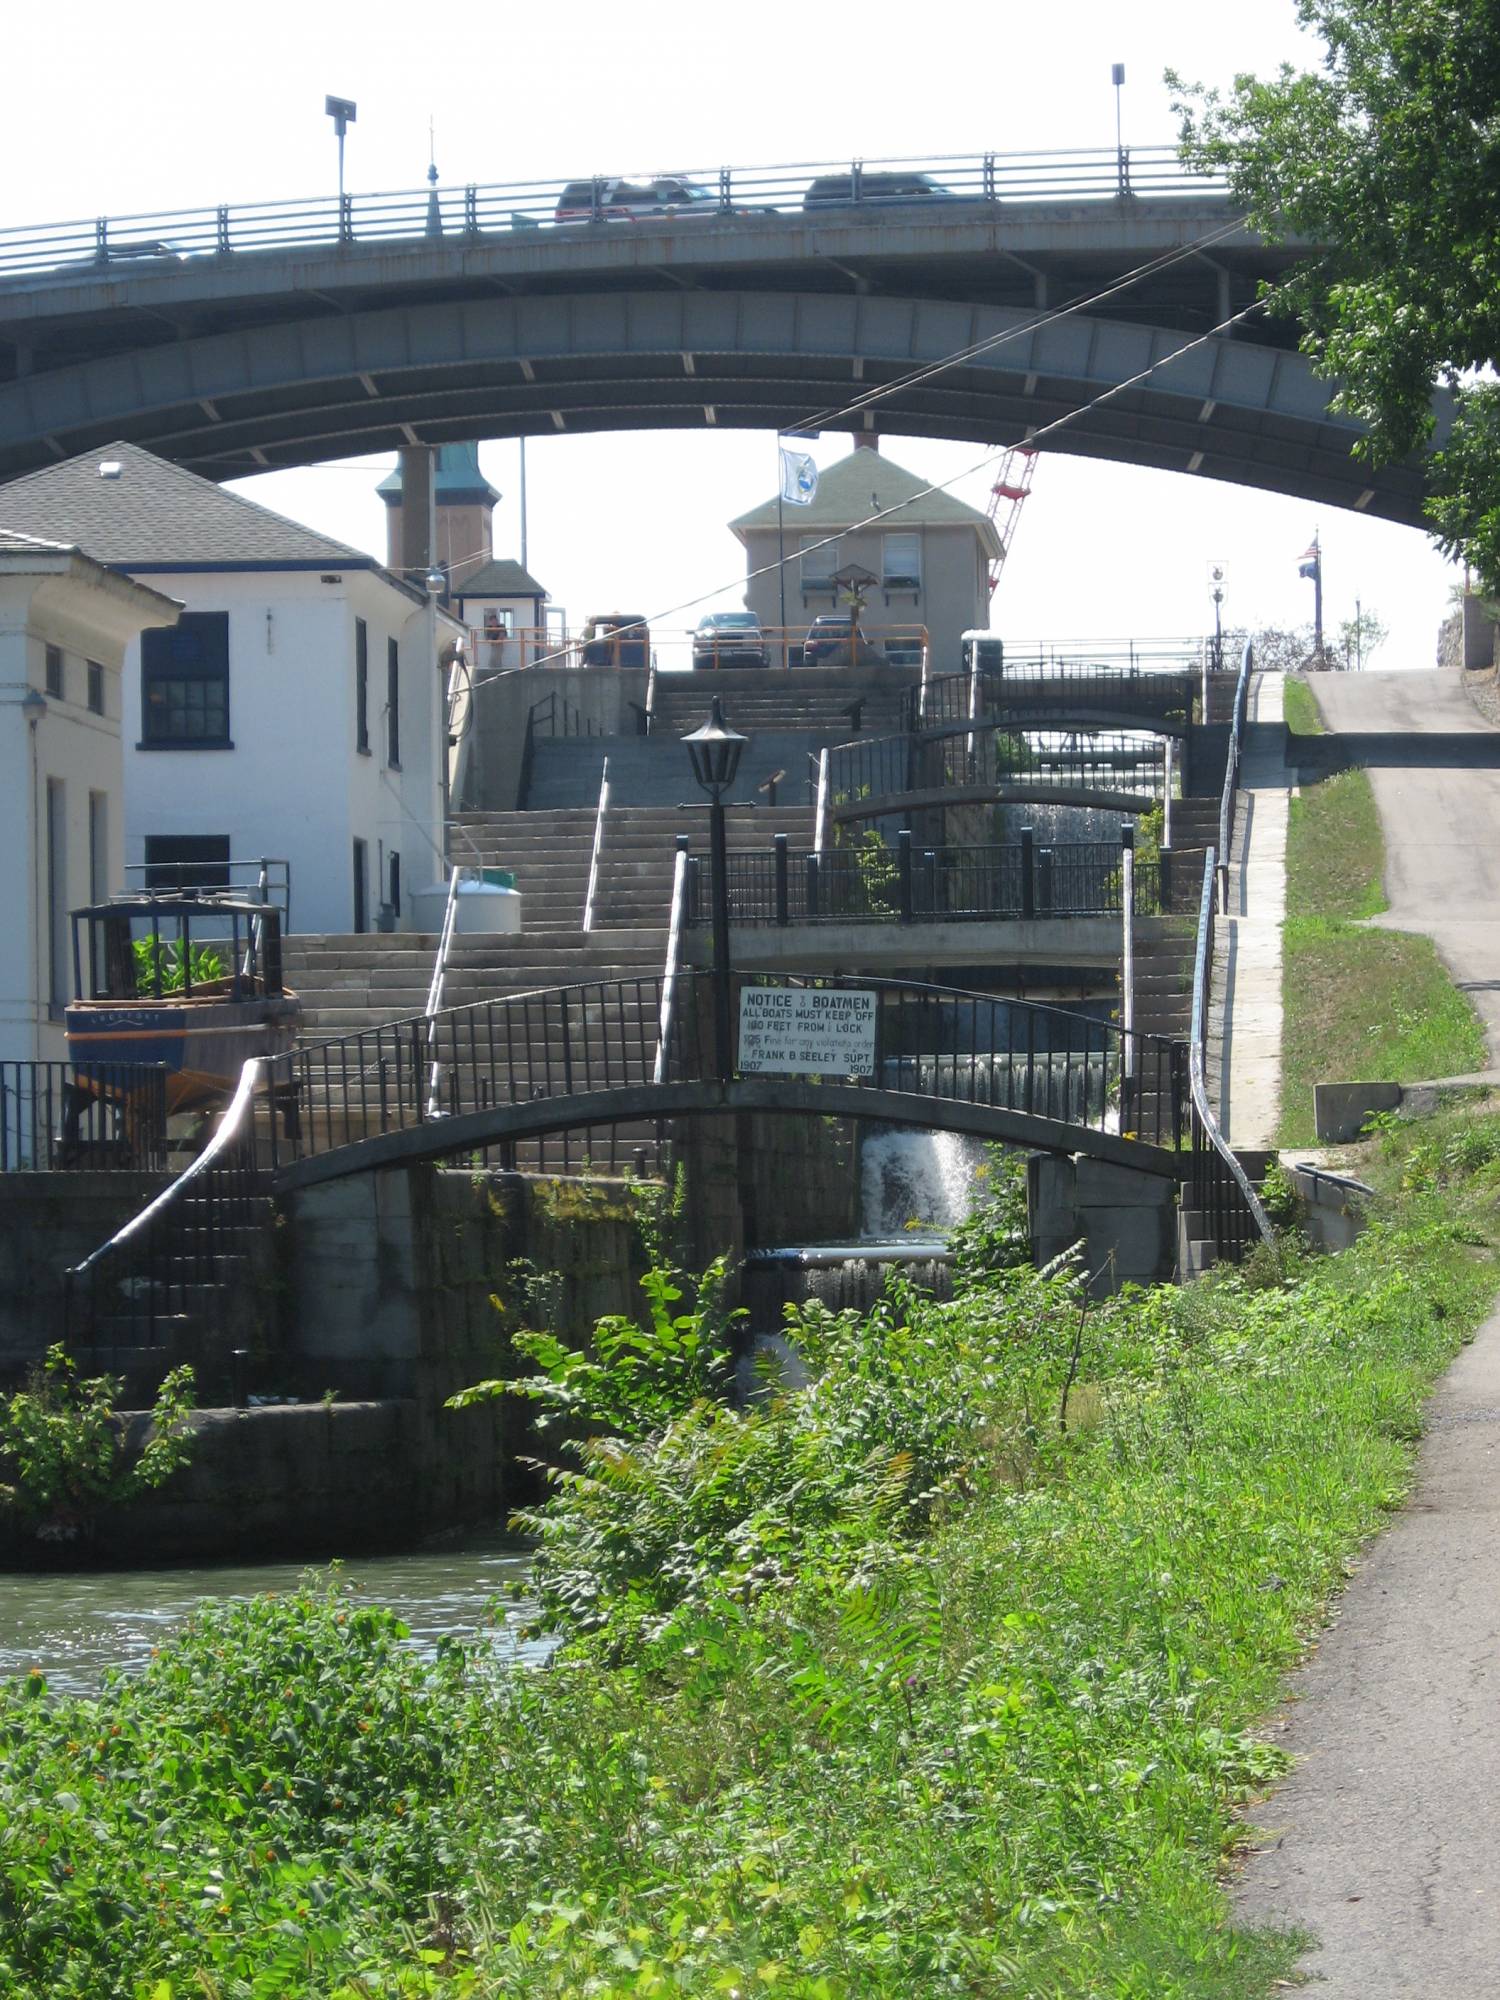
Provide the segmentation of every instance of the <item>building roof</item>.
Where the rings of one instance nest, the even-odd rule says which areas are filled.
[[[22,556],[69,554],[76,553],[74,545],[43,538],[21,531],[0,526],[0,555]]]
[[[26,521],[28,532],[60,537],[103,564],[125,571],[217,570],[241,568],[380,568],[371,557],[122,440],[21,477],[0,487],[0,520]],[[121,468],[117,477],[102,476],[100,467],[114,463]]]
[[[460,598],[481,597],[520,597],[547,598],[548,591],[516,561],[509,559],[492,559],[461,580],[455,580],[452,586],[453,595]]]
[[[798,535],[849,527],[891,507],[900,510],[878,526],[894,531],[920,527],[968,527],[978,534],[992,557],[1000,554],[999,536],[991,519],[945,492],[926,492],[929,482],[901,467],[882,452],[858,447],[848,456],[819,473],[817,493],[809,505],[784,507],[785,529]],[[729,524],[742,539],[747,532],[777,527],[779,507],[774,496]]]
[[[436,505],[497,504],[501,496],[485,478],[479,466],[477,442],[439,445],[434,476],[434,496]],[[376,490],[389,507],[401,504],[403,490],[400,462],[379,484]]]

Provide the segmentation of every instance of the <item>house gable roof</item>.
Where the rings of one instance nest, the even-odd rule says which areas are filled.
[[[990,555],[999,556],[999,536],[990,518],[945,492],[927,492],[928,482],[900,466],[882,452],[861,448],[819,473],[817,494],[809,505],[784,507],[783,517],[786,530],[797,535],[848,528],[874,514],[899,509],[876,526],[893,531],[925,527],[966,527],[976,533]],[[747,532],[777,528],[778,506],[775,496],[730,523],[730,528],[743,540]]]
[[[372,557],[122,440],[0,485],[0,517],[26,521],[29,531],[65,539],[100,563],[128,572],[321,567],[380,569]],[[115,463],[121,468],[117,477],[102,476],[100,466]]]
[[[511,559],[492,559],[461,580],[455,580],[451,594],[460,599],[479,597],[528,597],[542,599],[548,596],[546,589],[525,570],[520,563]]]

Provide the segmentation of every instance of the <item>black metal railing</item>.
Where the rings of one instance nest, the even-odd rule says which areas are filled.
[[[163,1171],[166,1163],[166,1070],[161,1066],[55,1061],[25,1062],[0,1062],[0,1172]]]
[[[679,969],[670,994],[660,977],[600,981],[515,995],[382,1025],[266,1060],[266,1077],[279,1104],[296,1107],[287,1136],[263,1120],[278,1165],[320,1157],[368,1138],[430,1125],[434,1154],[468,1155],[476,1142],[457,1137],[445,1148],[444,1126],[467,1115],[715,1077],[710,972]],[[921,1096],[952,1097],[1059,1117],[1097,1130],[1130,1131],[1159,1144],[1176,1144],[1183,1096],[1172,1052],[1181,1045],[1058,1009],[908,982],[873,979],[799,979],[747,972],[734,982],[855,987],[879,994],[881,1058],[868,1083]],[[1050,1063],[1097,1058],[1098,1074],[1085,1092],[1077,1070],[1068,1086],[1021,1074],[1042,1051]],[[425,1088],[425,1063],[434,1044],[443,1052],[444,1100],[436,1117]],[[1137,1106],[1148,1104],[1147,1127],[1122,1121],[1121,1078]],[[981,1086],[985,1058],[1006,1059]],[[1072,1104],[1076,1112],[1042,1111],[1043,1103]],[[641,1099],[641,1117],[659,1115],[661,1108]],[[660,1043],[665,1021],[671,1042]]]
[[[1176,663],[1151,668],[1137,664],[1019,659],[1007,662],[1003,671],[940,675],[902,692],[901,725],[912,734],[961,727],[971,720],[1023,722],[1036,712],[1144,716],[1182,726],[1191,721],[1199,674]]]
[[[257,1158],[256,1107],[265,1083],[265,1058],[246,1062],[237,1088],[205,1150],[159,1196],[81,1264],[64,1274],[65,1331],[68,1342],[93,1350],[112,1367],[134,1353],[182,1347],[180,1336],[190,1327],[226,1334],[256,1263],[263,1255],[269,1222],[268,1179]]]
[[[360,193],[10,226],[0,230],[0,274],[26,274],[69,265],[131,268],[323,245],[527,235],[549,225],[564,224],[564,234],[541,240],[576,241],[576,231],[565,226],[622,216],[669,225],[681,219],[731,217],[927,205],[948,211],[956,198],[975,203],[1104,200],[1135,196],[1224,193],[1224,180],[1184,162],[1177,146],[1163,145],[740,167],[717,167],[671,175],[682,192],[649,207],[654,171],[636,177],[635,197],[615,194],[619,182],[596,177]]]
[[[1212,848],[1206,853],[1196,941],[1189,1054],[1191,1169],[1188,1185],[1188,1205],[1197,1212],[1219,1256],[1238,1261],[1256,1241],[1273,1242],[1275,1233],[1244,1168],[1224,1136],[1212,1108],[1207,1091],[1208,1014],[1215,939],[1216,857]]]
[[[881,802],[921,793],[1018,787],[1158,799],[1165,793],[1166,753],[1162,738],[1125,732],[1020,732],[978,722],[971,731],[924,741],[907,734],[851,741],[829,751],[830,801],[836,817],[878,817],[885,808]]]
[[[1124,874],[1119,843],[1103,842],[1042,845],[1025,829],[1017,842],[979,846],[921,846],[903,829],[893,844],[830,848],[819,853],[790,847],[784,834],[775,836],[770,851],[730,853],[726,860],[730,921],[736,925],[762,926],[814,922],[868,922],[925,923],[1121,915]],[[1133,872],[1133,912],[1140,917],[1162,914],[1163,875],[1171,863],[1138,856]],[[690,867],[686,922],[701,927],[709,922],[709,882],[694,857]]]
[[[535,745],[538,740],[567,739],[603,735],[591,718],[585,716],[562,694],[554,689],[528,707],[516,796],[523,805],[527,799],[533,773]]]

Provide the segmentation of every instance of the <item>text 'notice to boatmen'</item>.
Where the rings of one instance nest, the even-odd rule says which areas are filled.
[[[877,996],[873,991],[745,987],[740,992],[739,1073],[821,1074],[848,1077],[873,1076],[875,1068]]]

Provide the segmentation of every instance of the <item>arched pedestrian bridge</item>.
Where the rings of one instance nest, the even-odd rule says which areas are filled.
[[[1185,1171],[1186,1066],[1183,1045],[1065,1010],[929,984],[851,977],[735,976],[733,1000],[741,1026],[727,1063],[721,1063],[713,1029],[713,975],[687,971],[662,979],[613,980],[530,993],[391,1024],[274,1059],[266,1074],[275,1100],[291,1111],[292,1132],[268,1130],[275,1186],[286,1191],[395,1164],[474,1156],[563,1130],[747,1111],[831,1115],[947,1130],[1046,1152],[1082,1154],[1171,1179]],[[752,1025],[760,1003],[783,1015],[768,1031]],[[815,1011],[853,1028],[823,1030]],[[789,1068],[802,1057],[819,1059],[823,1070]]]
[[[1328,410],[1330,391],[1295,350],[1295,328],[1257,313],[1217,335],[1299,252],[1262,244],[1223,193],[1160,148],[1125,154],[979,155],[928,163],[854,162],[835,168],[720,169],[683,178],[703,194],[627,213],[600,182],[529,184],[211,209],[0,230],[0,479],[124,437],[216,479],[343,456],[472,438],[668,427],[856,427],[1008,445],[1065,416],[1046,448],[1221,478],[1417,524],[1424,483],[1419,462],[1368,472],[1348,455],[1359,426]],[[876,389],[892,389],[866,414],[833,414]]]

